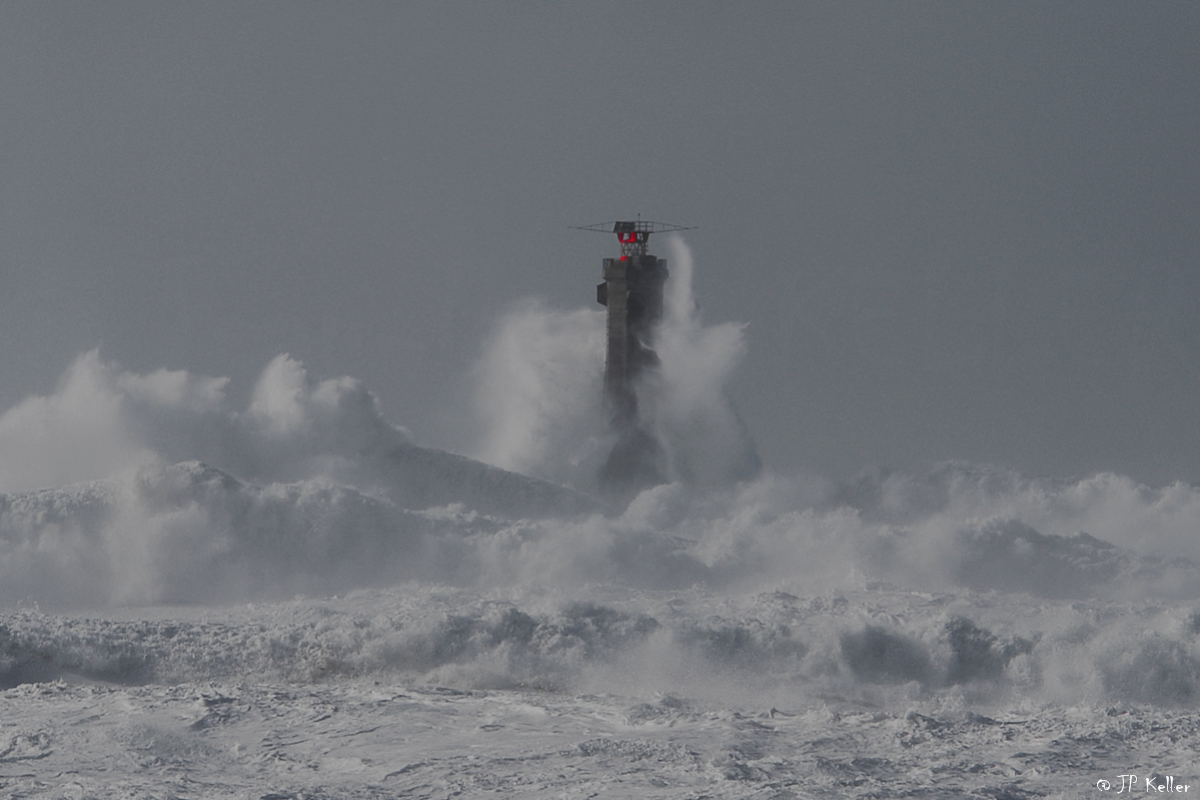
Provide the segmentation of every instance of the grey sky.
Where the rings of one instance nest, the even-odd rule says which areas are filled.
[[[387,415],[425,444],[463,449],[467,374],[496,315],[531,293],[563,308],[589,304],[612,241],[566,227],[631,215],[691,225],[699,296],[709,320],[749,322],[750,352],[732,390],[768,466],[829,472],[953,457],[996,462],[1043,475],[1114,469],[1151,482],[1200,478],[1200,426],[1196,422],[1200,345],[1200,4],[1180,3],[570,3],[192,4],[8,2],[0,12],[0,406],[46,391],[77,354],[100,344],[103,356],[139,372],[164,367],[229,377],[243,394],[271,357],[288,351],[317,376],[356,375],[381,395]]]

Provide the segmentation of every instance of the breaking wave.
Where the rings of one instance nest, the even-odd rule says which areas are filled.
[[[56,615],[30,609],[0,614],[0,689],[31,681],[87,680],[126,684],[253,680],[302,682],[370,678],[434,684],[460,690],[529,688],[580,693],[673,694],[782,706],[825,698],[892,706],[917,701],[967,706],[1132,703],[1193,707],[1200,701],[1200,612],[1157,604],[1049,603],[1026,596],[1005,598],[882,590],[839,591],[800,597],[781,590],[733,597],[716,595],[699,587],[667,593],[585,589],[571,596],[542,587],[489,592],[417,582],[324,599],[213,609],[143,609],[139,617]]]

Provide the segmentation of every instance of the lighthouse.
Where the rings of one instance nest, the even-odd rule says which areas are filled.
[[[665,481],[662,448],[639,416],[636,389],[639,378],[659,364],[653,348],[655,331],[662,321],[664,285],[669,275],[667,261],[649,253],[648,245],[651,234],[689,229],[682,226],[639,220],[594,224],[579,229],[616,234],[620,249],[618,258],[603,258],[602,282],[596,288],[597,301],[607,308],[604,384],[605,403],[616,442],[601,472],[601,484],[610,491],[623,494]]]

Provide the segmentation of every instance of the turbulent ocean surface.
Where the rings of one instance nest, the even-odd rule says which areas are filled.
[[[1183,482],[1152,488],[1112,473],[1053,481],[979,464],[949,462],[907,472],[867,471],[851,482],[753,471],[753,446],[721,390],[742,350],[740,326],[704,326],[691,309],[684,252],[659,349],[662,379],[639,399],[667,453],[672,481],[629,498],[603,500],[589,481],[608,444],[597,421],[603,321],[594,311],[555,312],[530,303],[500,322],[479,368],[482,438],[474,460],[418,446],[380,415],[375,398],[355,379],[316,380],[287,355],[270,362],[246,408],[232,409],[225,381],[165,370],[135,375],[89,352],[72,364],[55,393],[31,398],[0,416],[0,794],[7,797],[180,798],[602,797],[607,798],[1078,798],[1169,787],[1200,793],[1200,490]]]

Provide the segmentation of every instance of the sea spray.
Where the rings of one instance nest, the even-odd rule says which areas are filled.
[[[694,266],[691,251],[680,236],[669,237],[673,268],[665,288],[665,315],[654,342],[660,361],[659,370],[648,372],[639,388],[639,407],[667,454],[670,479],[693,485],[725,485],[752,477],[762,468],[754,443],[728,396],[728,386],[746,351],[744,323],[704,324],[692,291]]]
[[[1200,493],[1185,483],[1149,488],[1119,474],[1045,480],[982,464],[952,461],[905,472],[874,472],[841,486],[821,478],[764,473],[735,483],[680,480],[641,492],[623,511],[546,513],[548,484],[410,444],[402,430],[382,419],[370,392],[354,379],[315,380],[287,355],[268,363],[246,410],[230,407],[222,380],[163,370],[142,375],[124,371],[91,353],[72,364],[55,394],[26,401],[0,417],[0,474],[11,476],[0,505],[0,679],[6,683],[76,676],[126,682],[200,680],[260,673],[291,679],[382,674],[469,688],[520,686],[585,691],[686,692],[776,705],[832,697],[875,703],[1106,702],[1185,707],[1200,702]],[[736,426],[736,417],[717,391],[741,353],[741,329],[701,325],[682,279],[661,333],[663,390],[648,407],[677,464],[684,463],[679,408]],[[525,309],[516,315],[559,377],[535,363],[523,379],[533,413],[517,402],[504,414],[512,431],[543,430],[542,437],[497,439],[529,464],[570,464],[580,440],[570,425],[537,427],[584,395],[574,381],[576,333],[597,317]],[[55,616],[46,612],[196,604],[211,606],[348,594],[349,600],[221,611],[228,623],[213,625],[114,624]],[[674,352],[704,351],[706,373],[698,377],[673,372]]]
[[[347,377],[314,381],[300,362],[283,353],[270,361],[256,383],[249,408],[240,411],[232,407],[224,393],[229,379],[190,375],[187,371],[159,369],[148,374],[133,373],[103,360],[95,349],[78,357],[68,368],[53,395],[31,397],[0,415],[0,491],[15,492],[106,478],[123,471],[150,465],[201,460],[245,479],[261,481],[296,480],[328,475],[338,464],[349,465],[369,455],[409,442],[405,430],[382,419],[377,398],[358,380]]]
[[[604,318],[601,310],[557,311],[536,300],[526,300],[501,317],[485,344],[483,356],[475,368],[476,392],[475,407],[484,435],[471,454],[482,461],[507,469],[568,484],[589,492],[596,488],[596,474],[611,442],[603,408]]]

